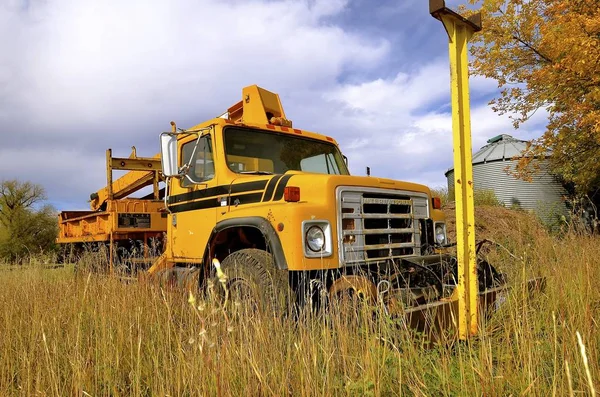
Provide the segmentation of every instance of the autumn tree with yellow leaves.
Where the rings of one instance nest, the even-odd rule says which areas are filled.
[[[566,179],[575,183],[579,191],[583,192],[600,187],[600,3],[596,0],[485,0],[481,6],[483,30],[474,36],[470,50],[473,59],[470,73],[495,79],[499,82],[500,95],[491,102],[492,109],[501,114],[511,114],[515,128],[541,109],[546,109],[549,115],[547,128],[544,135],[532,141],[524,158],[518,163],[517,172],[523,178],[529,178],[535,170],[536,162],[532,160],[534,156],[543,157],[548,150],[552,150],[551,163],[554,170]],[[471,6],[481,2],[477,0],[468,0]]]

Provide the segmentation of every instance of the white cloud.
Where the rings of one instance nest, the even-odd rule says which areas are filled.
[[[373,175],[409,180],[437,186],[445,184],[443,173],[452,163],[451,119],[449,112],[449,69],[445,53],[414,69],[399,67],[393,78],[365,79],[359,76],[374,75],[393,58],[388,39],[349,31],[332,20],[348,11],[348,0],[180,0],[122,1],[32,0],[0,5],[0,36],[11,38],[0,43],[0,126],[4,145],[0,148],[0,178],[17,177],[44,184],[54,202],[85,208],[89,193],[105,185],[104,151],[111,146],[115,156],[128,156],[130,145],[137,145],[139,155],[152,155],[158,151],[158,132],[167,129],[171,119],[184,128],[215,116],[240,99],[242,87],[255,83],[280,94],[287,115],[301,128],[334,136],[349,157],[352,173],[364,174],[364,166],[371,166]],[[473,107],[474,148],[493,135],[513,130],[509,121],[493,114],[484,104]],[[472,96],[487,95],[496,89],[495,81],[471,78]],[[407,20],[414,18],[413,13],[398,14]],[[343,79],[351,73],[353,83]]]
[[[3,149],[14,155],[9,159],[5,154],[0,161],[0,178],[17,176],[30,178],[48,186],[50,195],[64,202],[76,194],[82,197],[102,186],[104,167],[96,164],[98,159],[104,160],[104,148],[112,147],[128,153],[128,147],[133,144],[156,153],[158,132],[167,128],[169,120],[176,120],[180,126],[187,127],[219,114],[241,97],[241,87],[256,83],[281,94],[284,101],[332,86],[345,69],[359,70],[372,68],[388,55],[389,45],[385,39],[371,39],[347,32],[326,20],[345,9],[346,1],[337,0],[275,1],[170,1],[166,0],[93,2],[74,0],[51,0],[26,3],[15,2],[0,7],[0,37],[11,37],[0,44],[0,122],[4,142]],[[35,146],[41,157],[48,158],[51,152],[69,147],[72,156],[58,156],[35,173],[25,172],[27,149]],[[90,177],[79,180],[73,187],[72,194],[53,188],[67,165]]]
[[[342,85],[324,96],[338,106],[334,114],[330,115],[332,128],[337,129],[343,137],[339,141],[351,160],[351,170],[364,175],[364,168],[370,165],[372,173],[390,178],[410,180],[433,186],[445,186],[444,172],[453,165],[452,120],[450,106],[450,91],[449,70],[446,59],[436,59],[411,75],[401,73],[389,80],[382,79],[351,85]],[[507,115],[497,116],[485,102],[471,104],[472,147],[475,152],[491,137],[501,134],[511,134],[520,139],[529,139],[540,134],[544,127],[546,114],[542,112],[516,132]],[[497,85],[495,81],[474,76],[470,81],[471,97],[486,96],[495,91]]]
[[[392,80],[378,79],[357,84],[348,84],[337,87],[334,91],[327,94],[326,99],[343,102],[351,109],[363,111],[372,115],[395,117],[420,108],[446,97],[449,87],[448,66],[440,60],[427,64],[412,74],[399,72]]]
[[[286,92],[297,87],[308,88],[330,83],[347,65],[354,68],[369,67],[386,55],[388,46],[385,40],[370,42],[335,27],[321,23],[323,18],[339,12],[345,4],[340,1],[221,2],[217,1],[116,1],[93,2],[65,0],[33,3],[27,12],[9,12],[8,22],[3,29],[3,36],[16,36],[21,45],[9,47],[6,60],[17,57],[22,61],[12,67],[13,76],[23,89],[13,93],[25,109],[36,116],[36,124],[48,127],[63,127],[69,123],[101,123],[107,119],[127,113],[131,119],[142,118],[146,113],[166,108],[172,111],[196,102],[199,109],[215,102],[215,97],[239,97],[239,88],[252,82],[259,82]],[[38,15],[32,22],[31,13]]]

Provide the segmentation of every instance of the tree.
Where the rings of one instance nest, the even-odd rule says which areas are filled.
[[[44,187],[28,182],[20,182],[16,180],[0,181],[0,257],[9,261],[19,260],[34,253],[46,252],[53,248],[57,232],[57,224],[53,208],[47,204],[37,208],[46,198]]]
[[[502,93],[490,102],[495,112],[512,114],[515,129],[540,109],[546,109],[549,115],[547,129],[542,136],[532,141],[516,168],[515,174],[525,179],[529,179],[538,167],[533,158],[543,158],[551,151],[550,163],[555,172],[575,184],[581,192],[600,187],[600,129],[600,9],[597,0],[485,0],[481,9],[484,29],[475,36],[470,50],[473,57],[472,73],[497,80]],[[472,5],[479,0],[467,0]]]

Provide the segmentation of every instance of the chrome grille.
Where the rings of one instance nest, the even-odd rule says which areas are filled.
[[[421,244],[420,220],[428,217],[428,199],[426,194],[382,189],[349,188],[338,189],[338,207],[340,214],[340,220],[338,224],[338,232],[341,262],[347,265],[358,263],[374,263],[391,259],[419,255]]]

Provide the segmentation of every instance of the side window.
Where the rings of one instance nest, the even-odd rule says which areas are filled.
[[[339,168],[335,161],[334,155],[330,153],[328,154],[321,154],[311,157],[304,158],[300,162],[300,167],[302,171],[318,173],[329,174],[340,174]]]
[[[182,156],[183,164],[187,164],[189,161],[190,167],[188,174],[189,178],[196,183],[204,182],[213,179],[215,175],[212,147],[211,142],[210,135],[205,135],[198,140],[198,145],[194,153],[194,149],[196,145],[196,140],[191,141],[183,145],[182,150]],[[189,186],[192,184],[188,178],[182,178],[182,186]],[[194,159],[191,159],[192,154],[194,154]]]
[[[341,174],[338,164],[336,162],[335,155],[334,157],[333,153],[329,153],[326,155],[326,159],[329,165],[327,168],[331,170],[330,174],[334,174],[338,175]]]

